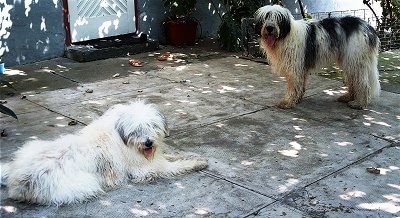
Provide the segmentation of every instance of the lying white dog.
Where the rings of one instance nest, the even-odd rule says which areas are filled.
[[[41,204],[66,204],[80,202],[97,196],[107,190],[130,180],[136,182],[147,181],[159,177],[166,177],[202,169],[207,167],[207,161],[200,159],[178,159],[172,162],[166,159],[162,153],[163,139],[168,133],[165,117],[152,105],[138,101],[127,105],[116,105],[110,109],[101,117],[75,134],[65,135],[60,137],[53,141],[46,141],[38,140],[29,142],[16,152],[14,160],[3,166],[3,176],[8,187],[9,197],[17,200]]]

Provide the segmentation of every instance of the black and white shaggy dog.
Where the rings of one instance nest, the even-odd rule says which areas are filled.
[[[307,79],[311,72],[334,62],[336,62],[344,72],[345,76],[345,82],[348,88],[348,92],[337,100],[341,102],[346,102],[350,108],[361,109],[367,106],[373,97],[379,96],[380,92],[379,75],[377,67],[377,59],[380,43],[379,39],[374,29],[364,21],[356,17],[328,18],[319,21],[313,20],[295,20],[289,10],[278,5],[269,5],[259,8],[255,14],[256,29],[260,35],[260,46],[265,53],[273,71],[278,74],[285,77],[287,82],[287,90],[285,95],[277,105],[281,108],[291,108],[302,99],[305,91],[306,83]]]

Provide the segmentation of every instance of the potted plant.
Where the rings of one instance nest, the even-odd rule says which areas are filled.
[[[192,17],[191,14],[195,9],[196,3],[197,0],[162,0],[164,6],[169,13],[169,17],[164,23],[165,30],[167,42],[172,45],[195,45],[197,27],[198,23],[195,18]]]

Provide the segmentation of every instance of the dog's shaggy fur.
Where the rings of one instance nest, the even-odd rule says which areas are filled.
[[[53,141],[45,141],[39,140],[28,142],[16,152],[14,160],[4,166],[2,172],[9,190],[9,197],[17,200],[41,204],[65,204],[79,202],[95,197],[107,190],[130,180],[137,182],[152,180],[158,177],[166,177],[202,169],[207,167],[207,161],[198,158],[190,159],[172,157],[175,161],[169,160],[162,154],[163,140],[168,132],[164,116],[152,105],[138,101],[127,105],[115,105],[102,116],[75,134],[61,136]]]
[[[273,71],[286,78],[287,84],[287,90],[285,95],[278,105],[281,108],[291,108],[302,99],[305,91],[306,81],[311,72],[335,61],[345,73],[345,82],[348,88],[348,92],[339,98],[339,101],[348,103],[351,108],[361,109],[367,106],[373,97],[379,96],[380,92],[379,75],[377,67],[377,59],[380,43],[379,39],[374,29],[364,21],[358,18],[350,16],[339,18],[327,18],[319,21],[311,20],[295,20],[289,10],[278,5],[270,5],[259,8],[255,14],[256,26],[256,30],[260,35],[260,46],[265,53]]]

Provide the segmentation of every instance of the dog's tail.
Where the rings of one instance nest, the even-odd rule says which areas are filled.
[[[371,67],[373,68],[368,71],[368,78],[370,86],[370,96],[371,98],[375,98],[379,97],[381,89],[379,80],[378,61],[378,54],[377,54],[373,57]]]
[[[1,163],[0,166],[0,185],[3,186],[7,186],[7,182],[9,173],[9,164],[7,163]]]

